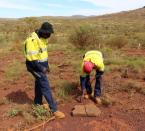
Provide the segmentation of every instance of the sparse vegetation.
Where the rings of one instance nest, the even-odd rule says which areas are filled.
[[[24,75],[24,62],[21,58],[22,44],[27,35],[39,28],[42,22],[47,21],[53,24],[55,33],[49,38],[48,43],[49,61],[50,67],[49,80],[56,100],[61,101],[66,107],[65,103],[68,99],[71,103],[71,98],[79,92],[76,89],[77,85],[72,82],[73,81],[78,84],[83,56],[86,51],[93,49],[98,49],[104,53],[105,69],[103,84],[104,90],[112,97],[103,96],[102,100],[102,104],[107,107],[115,104],[114,97],[120,99],[119,101],[126,99],[125,101],[132,104],[127,97],[130,96],[134,99],[134,103],[137,101],[132,96],[137,94],[136,98],[139,95],[144,99],[145,92],[143,76],[145,73],[145,62],[144,53],[141,58],[141,54],[132,56],[132,54],[128,55],[126,49],[132,52],[137,49],[138,52],[145,50],[145,27],[144,10],[140,10],[138,11],[133,11],[127,13],[122,13],[110,15],[80,19],[44,17],[36,18],[34,17],[10,20],[0,20],[0,52],[2,68],[0,70],[2,80],[0,82],[1,90],[14,99],[18,99],[12,92],[22,87],[26,95],[22,97],[27,97],[25,102],[31,99],[33,87],[32,76]],[[9,117],[13,117],[21,115],[21,120],[23,119],[25,123],[19,124],[34,124],[36,122],[44,120],[50,117],[51,113],[42,106],[35,106],[30,104],[20,107],[21,103],[17,103],[16,107],[12,106],[18,101],[11,101],[5,97],[1,96],[0,103],[1,107],[12,107],[7,113]],[[117,102],[116,106],[121,110],[124,105],[120,106]],[[3,60],[7,52],[9,59]],[[124,96],[125,93],[126,98],[120,97],[120,95]],[[95,76],[95,72],[91,74],[91,76]],[[14,60],[11,54],[15,55]],[[117,111],[118,115],[120,113],[118,109]],[[20,86],[16,83],[23,84]],[[8,89],[11,91],[9,95]],[[94,82],[92,86],[93,88],[95,83]],[[116,107],[111,106],[116,110]],[[15,83],[11,85],[12,81]],[[105,118],[105,115],[101,116]]]
[[[73,84],[66,81],[60,81],[59,84],[60,85],[58,89],[57,90],[57,97],[60,99],[64,100],[68,100],[73,93],[75,89],[74,85]]]
[[[23,111],[22,114],[23,118],[24,118],[26,123],[29,124],[31,124],[35,122],[35,117],[29,112]]]
[[[9,67],[6,68],[5,74],[6,80],[11,81],[12,81],[17,78],[18,78],[21,73],[24,69],[24,65],[23,65],[18,61],[14,60],[10,63],[11,64],[7,66]]]
[[[9,98],[4,97],[0,99],[0,105],[1,105],[7,104],[11,101],[7,99]]]
[[[71,34],[69,40],[70,38],[70,42],[78,48],[83,49],[87,48],[91,48],[93,46],[94,48],[94,45],[98,46],[99,49],[99,41],[96,34],[96,30],[94,28],[87,25],[83,25],[85,26],[82,26],[78,28]]]
[[[144,95],[145,95],[145,90],[144,86],[143,86],[138,82],[130,81],[129,80],[126,84],[122,85],[122,90],[125,91],[129,93],[133,90]]]
[[[128,41],[126,37],[124,36],[117,36],[114,38],[112,38],[109,40],[108,41],[106,44],[106,46],[107,46],[114,49],[117,48],[115,49],[120,49],[128,45]]]
[[[13,117],[19,115],[21,112],[21,110],[16,108],[11,108],[8,113],[9,118],[10,117]]]
[[[46,109],[42,106],[40,105],[33,105],[32,108],[32,113],[34,116],[35,117],[38,119],[41,119],[42,120],[46,118],[46,117],[50,117],[51,115],[51,113]]]
[[[128,68],[129,68],[134,72],[138,73],[142,71],[142,69],[145,69],[145,58],[143,57],[138,58],[140,57],[129,57],[131,58],[127,58],[126,63]]]

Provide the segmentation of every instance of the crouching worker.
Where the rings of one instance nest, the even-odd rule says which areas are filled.
[[[90,51],[86,52],[86,53],[83,58],[82,69],[82,73],[80,77],[80,81],[82,92],[82,96],[83,98],[87,98],[91,97],[92,93],[92,89],[91,85],[90,74],[94,68],[95,71],[96,69],[95,81],[96,79],[95,85],[93,98],[96,103],[100,104],[101,102],[100,95],[101,97],[101,79],[102,79],[101,77],[104,71],[104,66],[102,53],[100,51],[94,50],[92,51]]]
[[[51,90],[47,76],[48,71],[49,73],[48,57],[47,40],[51,35],[53,32],[53,28],[51,24],[47,22],[44,22],[41,26],[41,28],[32,33],[25,41],[24,44],[24,51],[26,59],[26,65],[27,69],[35,78],[35,94],[34,103],[39,105],[43,105],[42,101],[42,97],[43,95],[48,103],[45,107],[49,105],[50,109],[56,118],[64,118],[65,116],[63,112],[58,111],[57,106],[54,100],[53,99]]]

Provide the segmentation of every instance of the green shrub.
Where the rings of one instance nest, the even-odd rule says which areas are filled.
[[[63,81],[59,83],[60,85],[60,86],[57,90],[57,97],[61,99],[65,99],[65,100],[69,98],[69,96],[73,94],[74,90],[75,89],[73,84],[66,81]]]
[[[93,28],[89,26],[82,26],[76,29],[75,30],[70,36],[69,39],[72,44],[78,48],[83,49],[93,46],[93,48],[95,44],[95,46],[98,45],[99,47],[99,39],[97,37],[96,33],[95,28]]]
[[[128,43],[128,39],[124,36],[114,36],[114,37],[109,40],[108,39],[107,46],[108,46],[112,48],[116,48],[119,49],[125,47]]]
[[[18,115],[19,113],[20,115],[21,110],[14,108],[10,109],[11,110],[7,113],[10,114],[7,116],[13,117]]]
[[[45,119],[46,116],[50,116],[50,112],[46,111],[48,110],[43,107],[44,106],[38,105],[33,105],[32,108],[32,112],[33,116],[37,118],[38,119]]]

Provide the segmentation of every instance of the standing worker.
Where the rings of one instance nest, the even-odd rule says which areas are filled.
[[[64,118],[65,116],[63,112],[58,111],[57,106],[54,100],[53,99],[49,83],[47,76],[48,71],[49,73],[48,57],[48,53],[47,40],[51,35],[53,33],[53,28],[51,24],[47,22],[44,22],[41,26],[41,28],[32,33],[25,41],[24,44],[25,48],[24,51],[26,59],[26,65],[27,69],[35,78],[35,94],[34,103],[39,105],[43,105],[42,100],[42,96],[44,96],[49,105],[50,109],[55,117],[58,118]]]
[[[95,80],[96,80],[95,84],[94,95],[94,101],[99,104],[101,104],[101,98],[100,100],[101,92],[101,81],[102,77],[101,77],[104,72],[104,68],[103,57],[101,52],[96,50],[94,50],[90,51],[86,52],[86,53],[83,58],[82,69],[82,73],[80,77],[80,82],[82,90],[82,96],[83,98],[87,98],[91,97],[92,91],[92,89],[90,79],[90,74],[94,68],[96,71]]]

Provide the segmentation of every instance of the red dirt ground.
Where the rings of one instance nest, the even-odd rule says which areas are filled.
[[[123,85],[129,81],[127,80],[131,80],[135,82],[139,82],[145,88],[145,81],[141,78],[136,79],[134,78],[121,78],[121,72],[117,71],[113,73],[108,73],[104,74],[103,79],[103,92],[108,95],[114,100],[114,104],[107,107],[103,105],[97,105],[103,113],[97,117],[75,117],[71,116],[72,109],[76,104],[80,104],[75,98],[75,94],[72,95],[72,99],[62,104],[58,104],[59,109],[65,113],[66,118],[61,120],[60,119],[56,119],[48,123],[43,127],[38,128],[37,131],[42,130],[65,131],[107,131],[145,131],[145,95],[133,90],[127,92],[121,89],[122,85]],[[39,124],[37,123],[32,125],[28,125],[24,124],[24,120],[22,116],[18,116],[11,118],[6,115],[7,111],[12,107],[16,105],[22,106],[25,104],[31,105],[33,102],[33,90],[34,82],[29,80],[30,77],[27,72],[22,73],[19,78],[18,78],[13,81],[8,81],[4,79],[5,71],[6,66],[11,63],[13,59],[19,60],[20,62],[24,63],[24,59],[22,55],[18,54],[16,56],[14,52],[9,53],[4,56],[0,55],[0,100],[4,97],[11,99],[12,102],[8,104],[4,104],[0,105],[0,130],[7,130],[11,128],[15,130],[21,130],[25,128],[30,128]],[[51,72],[49,76],[50,83],[53,89],[56,89],[55,79],[56,80],[62,79],[73,83],[77,83],[79,77],[77,78],[74,70],[72,66],[68,63],[61,63],[61,59],[66,59],[71,58],[70,56],[71,54],[66,55],[61,51],[54,51],[49,53],[50,60],[50,64],[54,64],[58,66],[57,70]],[[137,50],[128,50],[123,51],[128,55],[141,56],[145,56],[145,50],[135,51]],[[92,102],[90,99],[86,102]],[[141,74],[142,77],[145,74]]]

